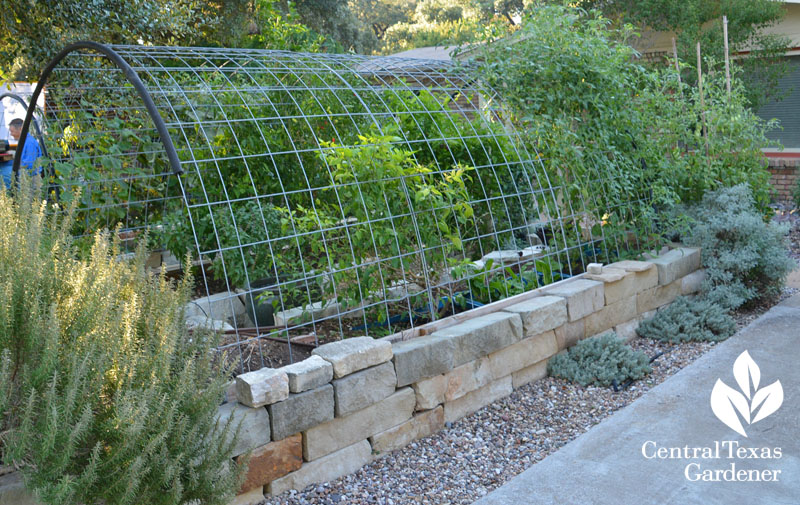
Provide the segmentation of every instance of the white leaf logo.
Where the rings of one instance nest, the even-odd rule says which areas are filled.
[[[737,383],[742,392],[736,391],[718,379],[712,391],[710,402],[712,410],[721,421],[736,432],[747,437],[742,420],[749,425],[759,421],[776,412],[783,402],[783,390],[779,380],[758,390],[760,379],[760,368],[745,350],[736,360],[733,366],[733,373]],[[753,393],[751,398],[751,383]]]

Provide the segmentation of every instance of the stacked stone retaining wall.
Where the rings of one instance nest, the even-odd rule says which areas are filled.
[[[447,422],[452,422],[510,394],[512,390],[546,376],[548,359],[584,338],[613,330],[626,340],[635,337],[639,322],[678,297],[698,292],[703,279],[699,249],[678,248],[647,261],[620,261],[583,275],[515,297],[518,302],[464,321],[461,313],[449,327],[441,320],[429,334],[394,343],[392,339],[352,338],[319,346],[310,359],[278,369],[264,369],[238,376],[231,400],[220,408],[220,418],[242,422],[236,458],[251,454],[247,478],[234,504],[257,504],[263,497],[334,479],[353,472],[377,457],[441,430]]]

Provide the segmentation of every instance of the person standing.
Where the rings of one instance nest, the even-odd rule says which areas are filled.
[[[41,166],[36,163],[38,159],[42,157],[41,147],[37,141],[29,132],[26,137],[20,160],[20,169],[27,169],[30,175],[32,176],[41,174],[42,170]],[[12,138],[19,142],[23,124],[23,119],[15,118],[9,124],[9,132]],[[3,173],[3,178],[7,188],[10,187],[10,173],[8,181]]]

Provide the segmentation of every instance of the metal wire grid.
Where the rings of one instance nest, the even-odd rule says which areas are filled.
[[[242,372],[293,360],[301,342],[320,342],[357,335],[383,336],[581,272],[588,261],[612,261],[637,245],[629,232],[607,233],[606,220],[628,223],[645,218],[647,196],[621,185],[622,178],[603,167],[614,166],[611,152],[592,174],[576,176],[567,167],[548,173],[535,149],[527,145],[505,115],[500,98],[466,67],[437,61],[379,57],[205,48],[109,46],[130,68],[126,68],[94,48],[79,47],[66,53],[47,78],[47,108],[43,116],[44,138],[51,154],[47,161],[61,199],[80,198],[80,238],[107,227],[133,243],[147,229],[152,248],[170,250],[178,259],[188,252],[194,260],[198,298],[188,310],[210,320],[193,323],[227,329],[222,347]],[[165,125],[171,145],[165,144],[129,73],[140,79]],[[170,147],[177,154],[178,166],[170,162]],[[274,338],[290,344],[277,350]]]

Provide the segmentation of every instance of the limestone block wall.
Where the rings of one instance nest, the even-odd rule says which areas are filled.
[[[238,376],[232,400],[220,407],[220,418],[242,423],[235,457],[251,454],[248,476],[234,504],[252,504],[290,489],[299,489],[353,472],[373,459],[442,429],[445,425],[511,393],[513,389],[545,377],[548,359],[581,339],[612,330],[625,339],[634,338],[639,322],[678,297],[698,291],[703,278],[699,249],[678,248],[647,261],[626,261],[590,268],[590,273],[505,300],[498,310],[464,320],[464,314],[436,323],[428,333],[408,340],[352,338],[318,347],[310,359],[278,369],[263,369]]]

